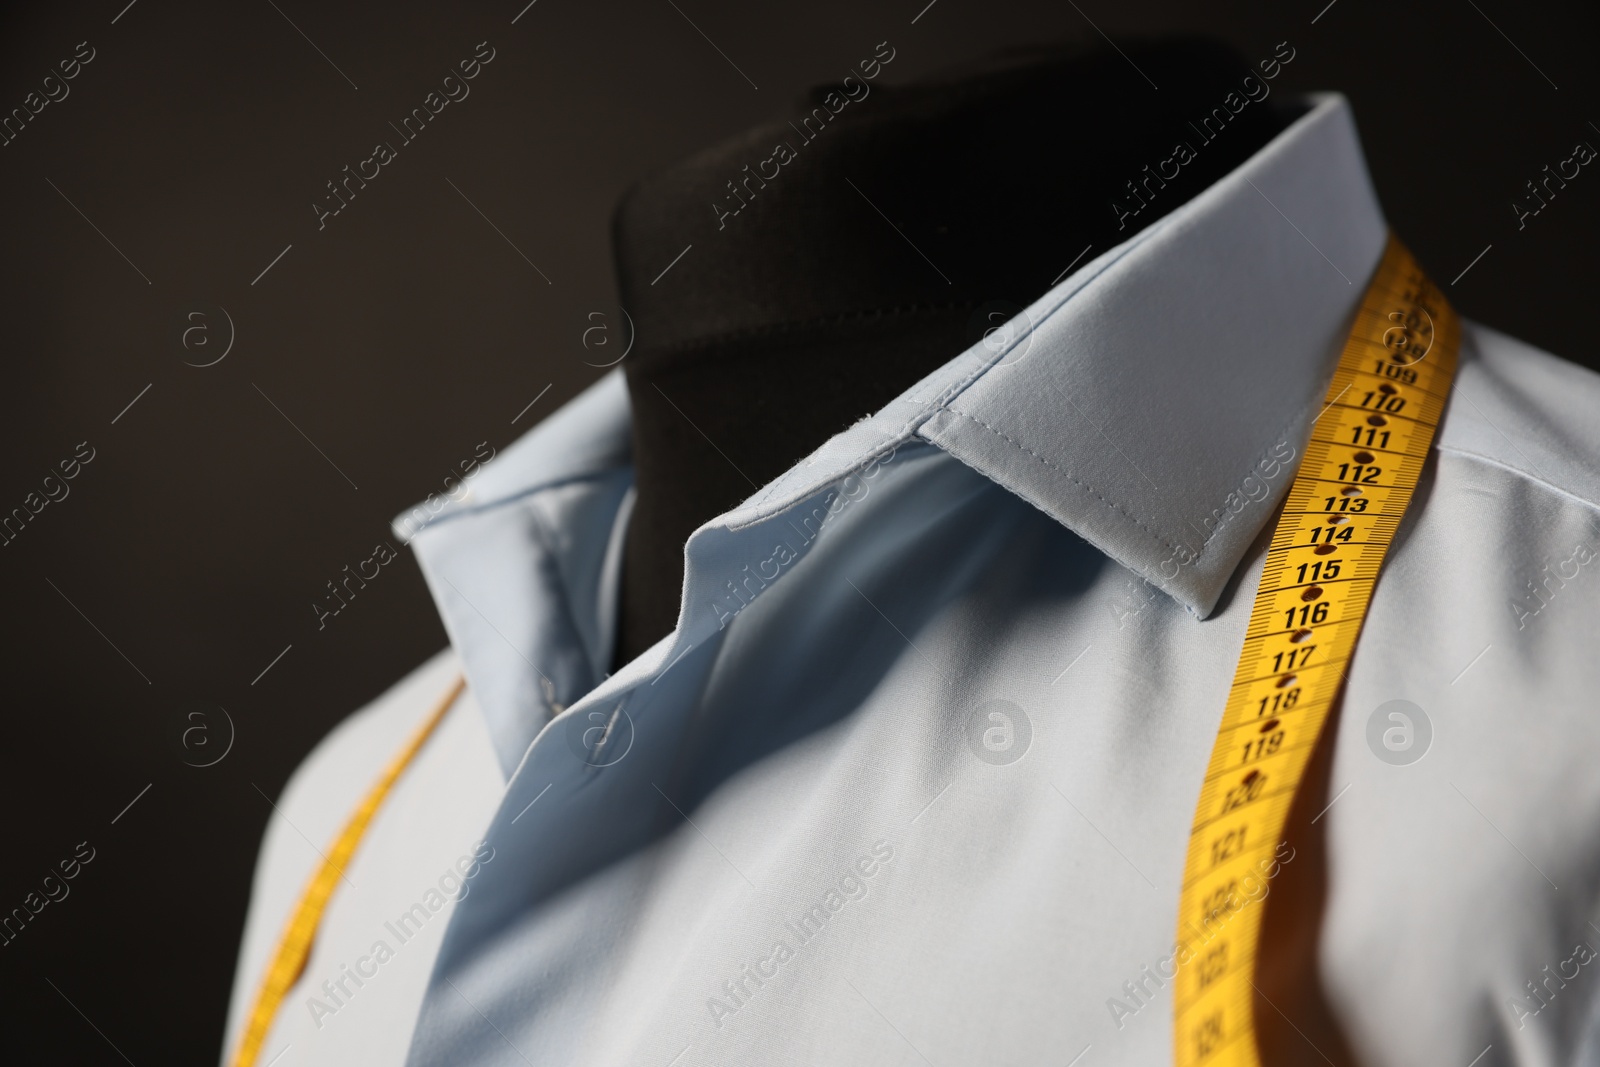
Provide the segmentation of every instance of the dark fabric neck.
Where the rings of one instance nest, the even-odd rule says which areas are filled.
[[[894,49],[880,45],[878,75],[815,90],[795,115],[733,138],[634,188],[619,207],[614,234],[621,298],[635,325],[635,345],[624,366],[632,399],[637,496],[625,545],[617,663],[630,660],[674,628],[679,605],[685,539],[699,524],[734,506],[843,428],[880,407],[1046,291],[1068,268],[1120,242],[1224,176],[1284,128],[1287,117],[1269,101],[1251,102],[1244,82],[1253,72],[1227,48],[1183,39],[1063,56],[900,88],[886,87]],[[1181,142],[1193,158],[1172,163]],[[1255,75],[1253,93],[1271,85]]]

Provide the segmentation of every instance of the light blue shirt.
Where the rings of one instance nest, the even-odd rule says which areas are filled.
[[[347,995],[331,1017],[310,1006],[318,981],[373,939],[385,905],[334,915],[266,1047],[282,1064],[334,1062],[332,1048],[409,1047],[410,1065],[1068,1064],[1171,1063],[1171,961],[1188,830],[1262,567],[1262,532],[1284,496],[1386,232],[1344,99],[1329,95],[1235,173],[1156,224],[1074,272],[1015,320],[691,536],[676,632],[608,678],[631,485],[627,389],[614,372],[508,449],[412,539],[473,696],[456,757],[428,754],[393,802],[432,828],[409,835],[379,820],[349,873],[354,883],[394,882],[397,902],[417,896],[442,862],[484,841],[492,854],[414,954],[413,977]],[[1600,378],[1472,323],[1432,460],[1376,590],[1339,714],[1326,814],[1329,883],[1318,970],[1332,1007],[1366,1065],[1548,1063],[1600,1057],[1600,971],[1576,945],[1600,945],[1600,663],[1592,652],[1600,624]],[[359,731],[420,719],[433,692],[413,678],[314,756],[282,801],[287,819],[338,824],[337,794],[365,786]],[[263,851],[229,1040],[271,939],[314,860],[275,827]]]

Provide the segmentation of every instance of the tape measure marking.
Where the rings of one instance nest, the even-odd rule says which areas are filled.
[[[1179,966],[1174,989],[1174,1056],[1177,1067],[1259,1067],[1253,1008],[1256,956],[1266,895],[1289,810],[1329,712],[1339,695],[1380,569],[1421,473],[1456,370],[1460,321],[1405,248],[1392,236],[1344,347],[1268,550],[1242,650],[1195,810],[1180,897],[1178,924]]]

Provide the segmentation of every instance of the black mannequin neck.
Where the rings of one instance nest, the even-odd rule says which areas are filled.
[[[1230,51],[1208,42],[1176,41],[1093,52],[897,89],[862,78],[814,91],[793,124],[783,119],[721,144],[634,188],[617,211],[615,237],[621,297],[635,324],[635,347],[624,365],[632,401],[637,497],[626,540],[617,664],[628,661],[673,629],[679,606],[685,540],[699,524],[734,506],[848,425],[878,408],[979,339],[983,330],[1042,295],[1076,258],[1084,263],[1186,201],[1245,160],[1287,125],[1282,113],[1266,101],[1226,110],[1253,72]],[[1215,109],[1229,118],[1202,130],[1194,125]],[[1175,143],[1193,150],[1172,177]]]

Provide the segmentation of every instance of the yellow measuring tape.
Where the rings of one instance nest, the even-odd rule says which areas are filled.
[[[306,886],[282,934],[249,1015],[230,1067],[254,1067],[282,1001],[304,972],[325,907],[377,809],[464,689],[466,680],[460,676],[390,762],[365,795]]]
[[[1177,926],[1180,964],[1174,994],[1175,1063],[1180,1067],[1259,1067],[1253,1012],[1254,982],[1264,897],[1242,887],[1276,872],[1274,857],[1293,801],[1320,732],[1338,697],[1381,565],[1421,474],[1455,372],[1460,329],[1457,317],[1405,248],[1391,236],[1383,260],[1363,300],[1273,535],[1237,669],[1198,801],[1188,848]]]

